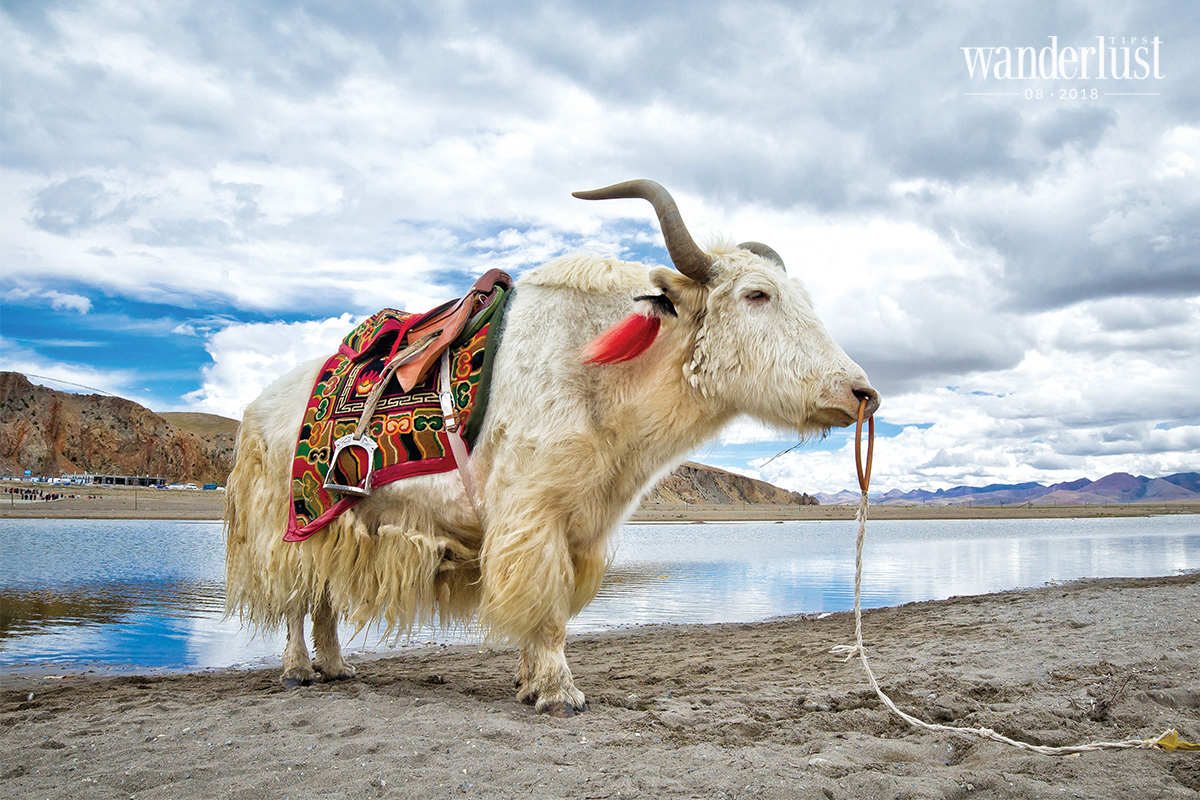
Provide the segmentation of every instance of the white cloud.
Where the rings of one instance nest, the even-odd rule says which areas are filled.
[[[136,371],[127,369],[109,370],[78,363],[66,362],[48,358],[8,338],[0,337],[0,370],[22,373],[32,382],[58,390],[75,393],[97,390],[108,394],[126,395],[140,382]]]
[[[996,482],[1056,482],[1086,476],[1097,478],[1116,470],[1153,476],[1196,470],[1200,439],[1195,398],[1195,376],[1200,374],[1200,302],[1145,298],[1134,301],[1091,301],[1060,312],[1045,312],[1030,318],[1035,343],[1013,368],[956,375],[954,387],[934,386],[885,398],[879,419],[905,427],[901,434],[877,440],[873,485],[887,489],[941,488]],[[799,451],[782,456],[760,470],[763,478],[798,491],[836,491],[854,487],[852,444],[835,453]],[[1153,327],[1150,318],[1164,319],[1163,327]]]
[[[187,402],[232,417],[272,378],[340,337],[354,319],[385,306],[422,311],[459,292],[473,276],[494,265],[516,273],[570,249],[643,253],[659,243],[647,206],[633,202],[585,203],[567,193],[643,175],[672,189],[693,231],[768,242],[808,286],[831,333],[885,393],[882,420],[911,427],[881,443],[876,482],[901,487],[1069,474],[1075,470],[1200,468],[1192,443],[1199,315],[1200,128],[1194,121],[1200,33],[1176,4],[1079,10],[1055,3],[951,8],[927,3],[746,7],[720,1],[691,9],[534,6],[497,15],[485,3],[431,7],[420,13],[366,6],[329,15],[283,2],[265,17],[219,0],[181,16],[158,4],[37,6],[1,18],[9,101],[0,189],[0,250],[7,299],[5,334],[34,305],[98,317],[126,301],[174,306],[186,313],[150,311],[146,335],[204,337],[211,356]],[[1064,43],[1108,31],[1172,29],[1160,96],[1067,104],[966,96],[960,45],[1039,43],[1047,23]],[[848,454],[800,450],[763,468],[803,492],[854,485]],[[759,425],[740,420],[721,436],[724,449],[779,438]],[[266,313],[310,322],[248,324]]]
[[[88,298],[77,294],[64,293],[53,290],[47,290],[40,295],[50,302],[51,307],[57,310],[64,309],[74,310],[81,314],[86,314],[91,310],[92,304]]]
[[[216,166],[209,174],[212,181],[222,189],[232,189],[235,195],[238,189],[248,189],[243,202],[253,203],[254,211],[266,225],[283,225],[297,218],[336,211],[344,195],[344,189],[327,170],[247,163],[224,163]]]
[[[346,314],[336,318],[294,323],[255,323],[230,325],[208,337],[206,348],[214,363],[201,369],[203,380],[200,388],[184,397],[189,409],[239,419],[247,405],[257,397],[268,385],[300,364],[321,356],[330,356],[336,349],[340,342],[362,319]]]
[[[17,288],[9,290],[4,297],[10,303],[30,300],[44,302],[56,310],[66,309],[75,311],[81,314],[87,314],[92,308],[91,300],[84,296],[72,293],[65,293],[51,289],[37,291],[25,288]]]

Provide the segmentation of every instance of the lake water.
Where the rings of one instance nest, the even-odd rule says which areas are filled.
[[[0,520],[0,673],[46,670],[53,672],[195,669],[278,664],[283,635],[254,636],[235,620],[223,620],[223,548],[220,522]],[[852,609],[855,523],[847,521],[626,526],[619,534],[616,560],[597,599],[571,623],[574,632],[656,623],[750,622],[780,615]],[[864,559],[864,608],[982,593],[1087,577],[1142,577],[1200,570],[1200,515],[1147,518],[899,521],[869,521]],[[446,633],[424,629],[407,646],[474,640],[469,632]],[[392,648],[371,631],[349,643],[348,650]]]

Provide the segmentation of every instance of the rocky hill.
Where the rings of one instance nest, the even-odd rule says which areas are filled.
[[[155,413],[129,400],[112,396],[70,394],[31,384],[22,374],[8,372],[0,373],[0,474],[20,475],[27,468],[35,475],[48,476],[84,472],[165,477],[172,482],[225,483],[233,464],[238,421],[214,415],[183,412]],[[644,499],[648,503],[809,505],[818,502],[808,495],[788,491],[764,482],[689,461],[662,480]]]
[[[705,465],[689,462],[685,462],[665,478],[645,496],[643,503],[733,504],[817,505],[817,500],[806,494],[789,491],[765,482]]]
[[[1159,503],[1200,503],[1200,473],[1190,472],[1154,478],[1117,472],[1093,481],[1086,478],[1046,486],[1035,482],[1008,485],[996,484],[980,487],[961,486],[934,491],[916,490],[905,492],[895,490],[872,496],[872,502],[884,505],[1009,505],[1022,504],[1067,506],[1091,504],[1148,502]],[[834,494],[817,494],[818,500],[827,505],[856,504],[860,494],[851,490]]]
[[[0,473],[20,475],[27,469],[35,475],[51,476],[83,472],[164,477],[173,482],[184,481],[224,483],[233,462],[233,436],[237,423],[229,419],[215,426],[210,419],[207,429],[196,420],[177,420],[178,425],[130,400],[118,397],[64,393],[32,384],[20,373],[0,372]],[[186,418],[212,416],[182,414]]]

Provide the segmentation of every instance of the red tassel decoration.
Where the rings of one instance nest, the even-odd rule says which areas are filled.
[[[632,314],[603,333],[585,347],[582,352],[582,357],[585,364],[613,364],[628,361],[643,353],[653,344],[660,327],[660,319],[639,314]]]

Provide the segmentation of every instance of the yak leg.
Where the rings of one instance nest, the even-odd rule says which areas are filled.
[[[353,678],[356,673],[355,669],[344,660],[339,640],[337,627],[338,616],[331,606],[327,592],[323,593],[314,606],[312,612],[312,628],[315,657],[314,668],[328,680],[343,680]]]
[[[584,694],[576,688],[564,654],[566,629],[574,583],[574,571],[568,550],[566,535],[552,524],[538,525],[527,517],[525,526],[493,541],[484,560],[485,595],[481,610],[486,624],[511,636],[522,645],[515,679],[518,700],[535,706],[538,712],[567,717],[586,709]]]
[[[283,672],[281,678],[285,687],[292,688],[311,685],[318,677],[312,667],[304,635],[304,619],[306,611],[302,606],[287,613],[287,642],[283,657]]]
[[[564,648],[568,607],[580,609],[595,596],[608,564],[607,543],[598,539],[592,546],[571,551],[553,546],[543,551],[549,556],[541,563],[552,566],[557,561],[557,566],[539,577],[538,586],[558,585],[559,594],[547,593],[556,601],[542,610],[543,621],[531,635],[526,635],[521,648],[515,683],[518,688],[518,699],[527,704],[535,704],[538,711],[564,717],[587,710],[584,694],[574,686],[572,673],[566,662]]]
[[[564,654],[566,627],[576,586],[576,575],[570,549],[571,498],[560,502],[544,495],[541,481],[531,478],[512,485],[496,480],[487,489],[485,500],[490,499],[487,528],[480,552],[481,582],[479,620],[493,635],[521,645],[515,680],[518,701],[534,705],[538,712],[567,717],[586,709],[584,694],[576,688]],[[565,458],[538,458],[540,463],[564,463]]]
[[[564,650],[566,629],[565,614],[563,620],[547,620],[532,637],[521,648],[515,682],[518,688],[518,698],[521,702],[535,706],[538,713],[547,713],[557,717],[568,717],[587,710],[584,694],[574,686],[572,673],[566,661]]]

